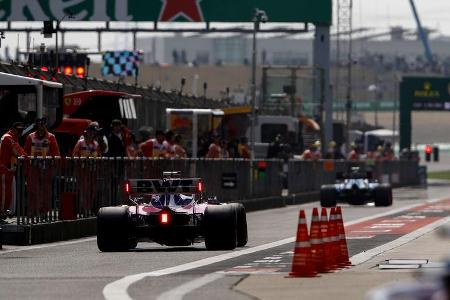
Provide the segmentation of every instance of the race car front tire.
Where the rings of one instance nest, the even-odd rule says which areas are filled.
[[[391,206],[393,201],[392,191],[392,187],[388,184],[384,184],[377,186],[374,190],[375,206]]]
[[[205,245],[208,250],[232,250],[236,248],[237,244],[237,218],[235,209],[233,205],[212,205],[207,207],[204,214],[205,236]]]
[[[243,247],[247,244],[248,240],[248,232],[247,227],[246,214],[245,207],[240,203],[233,203],[229,205],[235,206],[234,207],[236,213],[237,229],[237,247]]]
[[[337,205],[335,185],[324,185],[321,187],[320,194],[320,202],[322,207],[334,207]]]
[[[97,243],[99,250],[103,252],[124,251],[133,248],[129,238],[129,215],[127,207],[101,207],[97,216]]]

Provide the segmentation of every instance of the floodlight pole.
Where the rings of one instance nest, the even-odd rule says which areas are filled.
[[[250,183],[252,195],[254,190],[253,184],[253,180],[254,172],[253,170],[255,157],[255,131],[257,114],[256,111],[256,75],[257,53],[257,40],[256,36],[260,26],[261,22],[265,23],[267,20],[267,16],[265,12],[256,8],[254,12],[254,15],[252,20],[254,24],[253,33],[252,56],[252,64],[251,87],[251,102],[252,112],[251,116],[250,139],[250,172],[251,170],[250,179]]]

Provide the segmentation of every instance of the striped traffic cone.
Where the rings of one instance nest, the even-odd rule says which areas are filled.
[[[344,267],[348,267],[352,265],[349,259],[348,247],[347,244],[346,239],[345,230],[343,222],[342,211],[340,206],[339,205],[336,209],[337,226],[339,235],[339,249],[340,247],[341,260],[340,265]]]
[[[306,222],[305,211],[300,209],[295,247],[293,259],[291,272],[289,273],[289,277],[314,277],[318,274],[314,263],[312,259],[311,246],[308,234],[308,231]]]
[[[325,264],[328,270],[334,270],[338,268],[338,266],[334,255],[333,252],[332,242],[330,238],[329,227],[329,223],[327,214],[327,210],[324,206],[321,211],[320,222],[321,234],[323,243],[324,255]]]
[[[330,271],[331,269],[327,266],[325,258],[324,259],[325,254],[323,242],[321,232],[320,224],[320,220],[317,208],[313,208],[312,214],[310,234],[310,238],[312,257],[314,263],[315,263],[317,271],[320,273],[325,273]]]
[[[340,247],[339,243],[340,243],[337,227],[336,212],[335,207],[332,207],[330,211],[329,223],[330,241],[331,239],[333,257],[334,256],[335,257],[335,261],[338,267],[340,267],[340,264],[342,260],[341,256]]]

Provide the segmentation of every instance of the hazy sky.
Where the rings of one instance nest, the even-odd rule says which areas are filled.
[[[409,0],[354,0],[353,19],[354,17],[354,27],[374,27],[378,29],[385,29],[391,26],[395,26],[400,25],[409,28],[415,28],[416,24],[411,9]],[[436,29],[443,34],[450,36],[450,0],[414,0],[423,26],[430,27]]]
[[[374,32],[386,30],[391,26],[402,26],[413,30],[416,26],[415,21],[409,4],[409,0],[353,0],[354,4],[353,13],[353,24],[354,28],[363,27],[368,27],[373,28]],[[436,29],[442,34],[450,36],[450,0],[415,0],[423,26],[430,27]],[[132,45],[131,35],[117,34],[105,34],[102,42],[103,50],[111,50],[118,46],[118,50],[131,49]],[[95,49],[97,44],[96,33],[85,34],[68,34],[66,37],[66,44],[72,44],[77,43],[83,48]],[[25,33],[7,33],[6,38],[2,42],[2,48],[0,52],[2,55],[6,44],[14,51],[17,46],[17,40],[20,44],[20,48],[25,49]],[[32,34],[32,41],[34,45],[38,45],[43,42],[49,45],[53,45],[54,39],[45,39],[39,34]]]

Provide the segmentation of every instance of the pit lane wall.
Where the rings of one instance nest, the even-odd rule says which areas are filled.
[[[161,178],[162,171],[181,171],[184,177],[201,177],[204,183],[205,196],[217,196],[221,202],[242,202],[248,211],[264,209],[318,200],[318,192],[322,184],[333,183],[338,172],[346,172],[350,166],[358,165],[372,169],[374,177],[383,182],[391,182],[395,186],[402,186],[419,184],[418,173],[418,163],[411,161],[365,162],[351,163],[347,161],[309,161],[291,160],[287,162],[280,160],[256,160],[252,170],[250,160],[238,159],[146,159],[78,158],[42,158],[24,159],[20,158],[15,176],[15,197],[14,206],[15,216],[8,225],[2,226],[4,243],[25,245],[69,239],[95,234],[95,215],[100,207],[127,203],[123,188],[123,180],[134,178]]]

